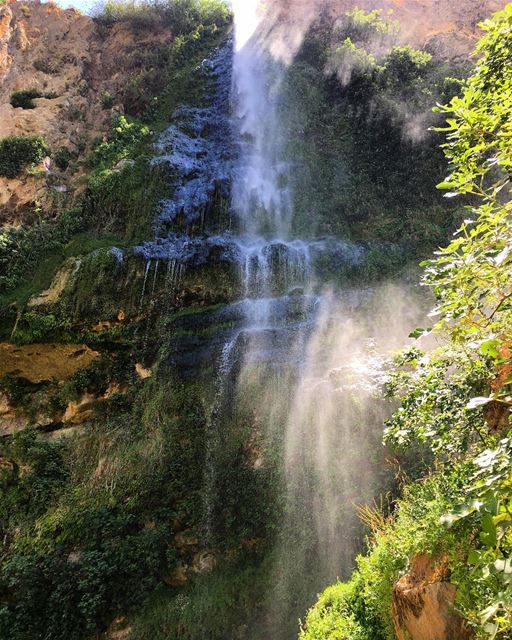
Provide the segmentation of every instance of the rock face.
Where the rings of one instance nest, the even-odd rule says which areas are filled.
[[[117,24],[105,32],[95,21],[73,9],[61,9],[51,2],[42,4],[37,0],[26,4],[10,0],[0,7],[0,139],[10,135],[41,135],[51,152],[65,148],[76,161],[82,159],[90,149],[92,140],[103,137],[110,126],[112,115],[122,113],[124,109],[117,99],[131,74],[136,73],[138,65],[142,64],[142,56],[136,59],[137,48],[171,39],[169,30],[133,32],[127,24]],[[66,194],[72,198],[73,188],[83,169],[78,165],[68,170],[60,170],[48,161],[37,175],[27,175],[14,179],[0,178],[0,224],[21,224],[30,220],[30,209],[36,200],[45,209],[55,194]],[[34,99],[32,109],[14,108],[9,102],[14,91],[37,90],[42,97]],[[111,105],[101,100],[103,95],[116,96]]]
[[[427,556],[421,555],[413,559],[409,573],[401,578],[394,587],[393,600],[393,618],[398,640],[471,640],[475,636],[465,620],[454,610],[456,588],[448,582],[448,571],[446,561],[442,559],[433,559]]]
[[[270,0],[271,11],[279,15],[272,37],[277,41],[273,51],[286,61],[291,53],[299,47],[303,36],[311,25],[324,16],[334,20],[344,18],[345,14],[356,7],[369,11],[378,8],[382,10],[384,16],[391,12],[391,17],[401,23],[400,40],[418,47],[425,47],[439,56],[449,59],[465,59],[473,51],[476,39],[480,36],[478,24],[496,11],[503,9],[504,3],[499,0],[413,0],[314,0]]]
[[[0,378],[7,375],[25,379],[34,384],[52,380],[65,381],[72,377],[79,369],[88,367],[100,355],[83,345],[48,344],[21,346],[0,343]]]

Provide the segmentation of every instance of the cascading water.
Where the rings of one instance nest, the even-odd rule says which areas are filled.
[[[379,451],[380,437],[375,425],[382,424],[390,408],[374,400],[383,383],[384,354],[403,343],[418,313],[416,304],[398,287],[369,291],[321,292],[314,268],[318,256],[333,260],[332,246],[340,254],[340,241],[293,239],[293,207],[287,174],[292,170],[285,159],[279,116],[284,64],[272,56],[271,26],[259,0],[233,0],[235,23],[235,49],[233,71],[235,118],[234,131],[239,147],[232,188],[233,211],[240,221],[244,294],[252,300],[247,312],[244,363],[238,382],[240,395],[256,381],[268,406],[269,426],[277,414],[285,415],[285,434],[276,434],[270,425],[262,449],[271,452],[276,446],[283,454],[285,505],[273,557],[274,570],[262,624],[270,638],[277,639],[296,635],[296,619],[324,585],[349,572],[357,552],[358,526],[354,502],[369,502],[378,490],[378,468],[384,467],[384,460],[369,460],[370,452]],[[381,317],[397,317],[396,306],[403,303],[404,327],[388,327]],[[364,250],[345,245],[346,261],[358,262]],[[296,316],[291,322],[288,307],[282,305],[283,299],[294,300]]]
[[[380,437],[374,425],[382,424],[387,408],[373,398],[382,378],[383,355],[404,341],[406,329],[386,326],[386,317],[397,317],[396,305],[403,303],[403,327],[413,326],[417,307],[401,289],[329,292],[322,289],[321,264],[329,264],[331,270],[359,264],[366,249],[336,238],[298,238],[294,233],[293,198],[288,177],[293,168],[286,158],[281,115],[286,66],[273,56],[272,16],[265,12],[259,0],[232,0],[235,34],[202,65],[201,73],[210,93],[203,107],[181,107],[159,142],[154,162],[168,164],[176,177],[173,196],[163,201],[155,227],[155,238],[135,249],[146,260],[141,308],[161,271],[165,274],[171,306],[175,301],[177,288],[189,269],[206,267],[213,262],[231,265],[238,279],[238,300],[208,314],[211,326],[222,326],[211,348],[192,335],[183,337],[181,363],[189,364],[188,348],[204,351],[214,368],[212,389],[206,409],[202,503],[202,544],[213,549],[220,541],[216,525],[224,506],[219,470],[228,463],[229,433],[238,404],[246,408],[245,419],[250,429],[247,459],[255,471],[274,465],[282,510],[274,544],[266,601],[257,614],[251,639],[282,640],[296,636],[297,620],[325,584],[349,572],[356,552],[357,526],[353,502],[371,501],[377,487],[376,468],[382,466],[375,457]],[[230,202],[224,219],[213,216],[211,202],[219,196]],[[185,318],[174,321],[178,331]]]
[[[282,65],[275,61],[259,39],[258,26],[264,18],[263,9],[259,0],[235,0],[233,4],[235,28],[235,52],[233,66],[233,86],[235,113],[235,137],[240,150],[232,190],[233,208],[240,218],[243,231],[252,236],[277,237],[284,241],[288,238],[291,224],[291,203],[290,194],[286,186],[286,164],[283,160],[278,112],[279,90],[283,72]]]

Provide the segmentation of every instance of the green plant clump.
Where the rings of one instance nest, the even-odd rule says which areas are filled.
[[[10,100],[10,104],[15,108],[30,109],[34,109],[35,105],[33,102],[34,99],[42,97],[43,95],[41,92],[35,89],[28,89],[30,90],[17,91],[12,94]]]
[[[37,136],[10,136],[0,140],[0,175],[9,178],[15,178],[27,165],[39,162],[43,159],[47,151],[46,145],[43,139]]]

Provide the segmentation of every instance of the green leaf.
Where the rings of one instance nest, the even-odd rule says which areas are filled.
[[[432,332],[432,328],[425,328],[419,327],[409,334],[409,338],[415,339],[419,339],[428,335]]]
[[[483,342],[480,347],[480,352],[484,357],[497,358],[499,354],[500,341],[493,339]]]
[[[497,544],[497,534],[496,527],[494,523],[493,518],[490,514],[484,514],[482,517],[482,531],[480,534],[480,539],[484,545],[490,548],[494,548]]]

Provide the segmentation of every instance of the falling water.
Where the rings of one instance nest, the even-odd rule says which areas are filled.
[[[141,295],[139,306],[139,311],[142,310],[143,306],[144,298],[146,290],[147,281],[149,272],[151,267],[151,260],[147,260],[145,270]]]
[[[153,284],[154,290],[159,261],[167,263],[166,280],[170,304],[175,304],[178,286],[188,269],[209,264],[212,258],[231,264],[238,275],[241,299],[209,314],[211,321],[224,324],[209,366],[215,366],[215,381],[206,414],[202,504],[204,546],[216,547],[216,518],[223,505],[218,471],[227,459],[222,450],[230,435],[224,433],[239,402],[255,417],[249,441],[255,452],[252,463],[255,470],[274,465],[278,470],[283,509],[274,544],[266,605],[254,626],[264,631],[249,637],[279,640],[296,636],[298,616],[312,603],[319,589],[351,569],[360,537],[354,503],[368,502],[382,489],[383,452],[380,446],[382,422],[390,409],[376,399],[391,351],[404,342],[419,313],[413,296],[400,287],[381,287],[377,290],[328,291],[322,286],[318,264],[358,266],[366,250],[337,238],[299,238],[294,236],[292,196],[287,178],[292,170],[284,153],[281,99],[286,56],[276,59],[271,17],[259,0],[232,0],[236,33],[202,65],[201,72],[212,93],[203,107],[180,107],[157,145],[155,163],[168,163],[177,177],[173,196],[163,201],[155,227],[155,238],[135,250],[147,260],[140,308],[143,304],[151,265],[156,262]],[[230,196],[229,230],[208,220],[207,209],[217,189]],[[390,318],[402,317],[403,326],[388,324]]]
[[[412,295],[400,287],[382,287],[376,290],[325,291],[315,280],[315,255],[328,256],[329,241],[293,239],[292,199],[286,176],[291,170],[284,156],[279,104],[284,67],[282,61],[274,59],[263,7],[257,0],[233,0],[236,33],[233,69],[234,133],[240,147],[232,189],[232,201],[243,235],[239,240],[241,279],[247,300],[243,365],[238,382],[241,396],[256,379],[265,407],[258,408],[269,417],[262,453],[271,455],[277,446],[283,456],[285,506],[274,554],[274,569],[262,623],[268,636],[276,639],[296,635],[296,621],[321,588],[338,577],[347,576],[352,567],[361,536],[354,504],[372,501],[385,483],[381,470],[386,467],[381,444],[381,426],[391,409],[379,399],[390,353],[405,342],[408,328],[418,319],[419,311]],[[277,434],[271,425],[284,417],[285,433]],[[389,326],[389,317],[401,317],[404,325]],[[351,258],[356,262],[362,254],[354,253]]]

